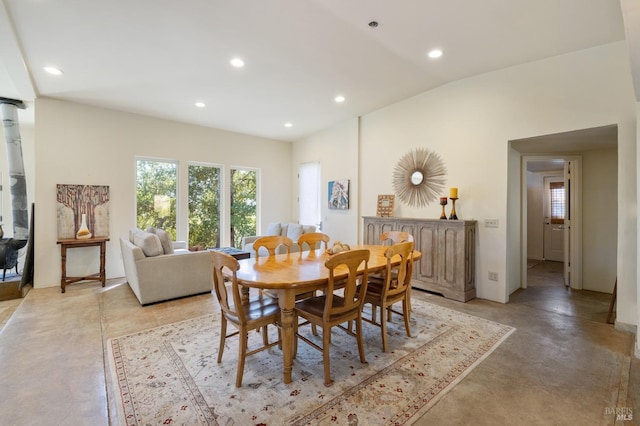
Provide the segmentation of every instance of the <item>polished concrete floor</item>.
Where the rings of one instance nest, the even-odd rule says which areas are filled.
[[[555,264],[544,262],[530,268],[529,287],[513,294],[508,305],[477,299],[463,304],[421,291],[414,291],[415,297],[515,327],[516,331],[418,421],[417,425],[589,425],[640,424],[640,361],[631,356],[635,335],[617,330],[605,321],[610,295],[591,292],[565,290]],[[20,302],[0,302],[0,424],[8,425],[108,425],[113,402],[108,400],[106,391],[109,381],[105,373],[104,344],[109,338],[217,311],[217,303],[212,295],[203,295],[141,307],[123,280],[110,280],[104,289],[94,282],[69,286],[63,295],[58,288],[34,289]],[[616,420],[616,414],[631,414],[632,420]]]

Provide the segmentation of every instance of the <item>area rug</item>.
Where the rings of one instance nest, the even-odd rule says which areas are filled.
[[[109,364],[113,380],[110,393],[118,408],[116,424],[127,425],[179,424],[184,425],[407,425],[415,422],[513,332],[514,328],[445,308],[413,298],[412,339],[406,336],[402,319],[398,314],[388,326],[388,353],[382,352],[380,328],[364,323],[365,345],[367,364],[360,363],[355,338],[334,328],[331,345],[331,374],[334,385],[324,386],[322,354],[301,341],[293,367],[293,382],[286,385],[282,381],[282,355],[277,346],[247,358],[242,388],[235,388],[238,342],[237,337],[228,339],[221,365],[216,362],[220,328],[218,314],[212,314],[108,340]],[[260,333],[250,332],[249,349],[261,343]],[[277,336],[275,327],[271,327],[273,339]]]

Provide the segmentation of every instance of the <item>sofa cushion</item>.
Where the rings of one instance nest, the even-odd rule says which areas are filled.
[[[285,235],[293,241],[293,242],[297,242],[299,238],[302,233],[302,226],[298,224],[293,223],[289,223],[288,226],[287,235]]]
[[[146,231],[153,234],[157,235],[161,243],[163,250],[163,254],[174,254],[174,249],[170,234],[166,231],[158,228],[151,227],[147,227]]]
[[[316,226],[314,225],[302,225],[302,233],[304,234],[316,232]]]
[[[138,229],[134,229],[130,231],[130,238],[132,243],[137,246],[141,248],[146,257],[151,257],[158,256],[164,253],[162,245],[158,236],[154,234]]]
[[[272,223],[268,225],[268,230],[267,228],[266,236],[277,236],[281,235],[281,224],[279,223]]]

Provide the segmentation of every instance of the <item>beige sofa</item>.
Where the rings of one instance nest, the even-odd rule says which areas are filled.
[[[126,278],[132,290],[142,305],[197,294],[211,292],[213,288],[213,265],[210,253],[206,252],[188,252],[186,242],[173,242],[164,240],[164,244],[160,243],[158,238],[148,237],[151,233],[139,230],[132,230],[128,238],[120,238],[120,243]]]
[[[306,233],[316,232],[316,226],[312,225],[301,225],[296,223],[276,222],[271,224],[270,223],[266,232],[263,236],[274,236],[278,235],[290,237],[294,243],[291,248],[291,252],[299,252],[300,248],[297,242],[300,235]],[[255,252],[253,248],[253,243],[262,236],[244,236],[241,242],[242,249],[251,254],[251,257],[255,257]],[[285,247],[279,247],[276,251],[277,254],[286,252]],[[264,255],[268,254],[265,249]],[[260,254],[262,257],[262,250]]]

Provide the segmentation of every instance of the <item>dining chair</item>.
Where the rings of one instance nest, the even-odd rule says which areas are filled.
[[[254,242],[253,247],[256,254],[256,260],[259,256],[260,248],[263,247],[267,249],[269,257],[276,255],[276,249],[281,246],[286,247],[287,253],[290,253],[291,246],[293,245],[293,241],[289,238],[285,236],[265,236],[259,238]],[[278,296],[276,292],[266,289],[261,289],[259,294],[274,299],[277,303]],[[299,300],[310,297],[315,296],[316,292],[314,290],[308,292],[296,295],[296,300]],[[317,336],[317,331],[315,326],[313,326],[313,334]]]
[[[322,295],[308,298],[296,303],[294,310],[295,315],[294,326],[295,331],[294,354],[297,354],[297,339],[302,340],[323,353],[324,373],[324,382],[328,387],[332,382],[330,372],[330,343],[331,329],[336,326],[356,337],[361,364],[366,363],[362,333],[362,309],[366,295],[368,282],[367,275],[367,269],[370,253],[368,249],[359,249],[342,252],[334,255],[324,262],[329,271],[329,278],[326,292]],[[298,316],[304,318],[307,322],[322,328],[322,347],[297,332],[301,324],[297,320]],[[342,276],[345,267],[348,273],[342,295],[334,294],[334,286],[337,280],[336,275]],[[356,328],[355,334],[341,324],[355,320]],[[364,270],[359,275],[358,268],[364,262]]]
[[[324,247],[327,251],[330,238],[328,235],[320,232],[313,232],[300,235],[298,239],[298,244],[300,247],[300,252],[302,253],[305,244],[309,246],[309,251],[313,253],[315,249]]]
[[[253,246],[257,259],[260,254],[260,248],[263,247],[268,251],[268,256],[275,256],[277,247],[283,246],[286,248],[286,252],[289,253],[291,252],[291,246],[293,245],[293,241],[289,238],[285,236],[266,236],[258,238],[254,241]]]
[[[281,340],[269,344],[268,337],[268,324],[278,325],[280,321],[280,309],[277,300],[263,295],[254,299],[242,297],[236,274],[239,267],[238,261],[230,255],[216,251],[211,251],[214,268],[214,286],[216,295],[221,308],[221,331],[217,363],[221,362],[225,345],[226,338],[239,335],[239,349],[236,379],[236,387],[241,387],[245,361],[246,357],[280,344]],[[262,328],[263,346],[248,352],[248,331]],[[232,272],[230,287],[226,285],[223,271],[226,268]],[[227,323],[232,323],[238,331],[227,334]],[[280,328],[277,333],[280,337]]]
[[[380,240],[384,245],[388,240],[391,244],[395,244],[408,241],[413,243],[414,239],[412,234],[402,231],[388,231],[380,235]],[[383,282],[385,278],[384,273],[377,274],[372,274],[370,277],[370,281],[377,281]],[[388,313],[388,321],[391,321],[391,310]],[[412,310],[410,298],[409,296],[409,310]],[[411,290],[409,287],[409,294]]]
[[[383,351],[387,352],[387,332],[386,328],[387,320],[385,313],[392,311],[392,305],[402,300],[402,314],[404,318],[405,329],[408,337],[412,337],[410,327],[410,291],[412,270],[414,243],[409,241],[391,245],[385,252],[387,263],[384,276],[386,278],[381,282],[378,280],[370,281],[365,296],[364,304],[368,303],[372,305],[372,310],[371,319],[363,318],[364,320],[381,328],[382,342]],[[400,263],[392,266],[392,258],[397,255],[400,256]],[[376,322],[376,307],[380,307],[380,322]],[[396,311],[392,312],[401,313]]]

